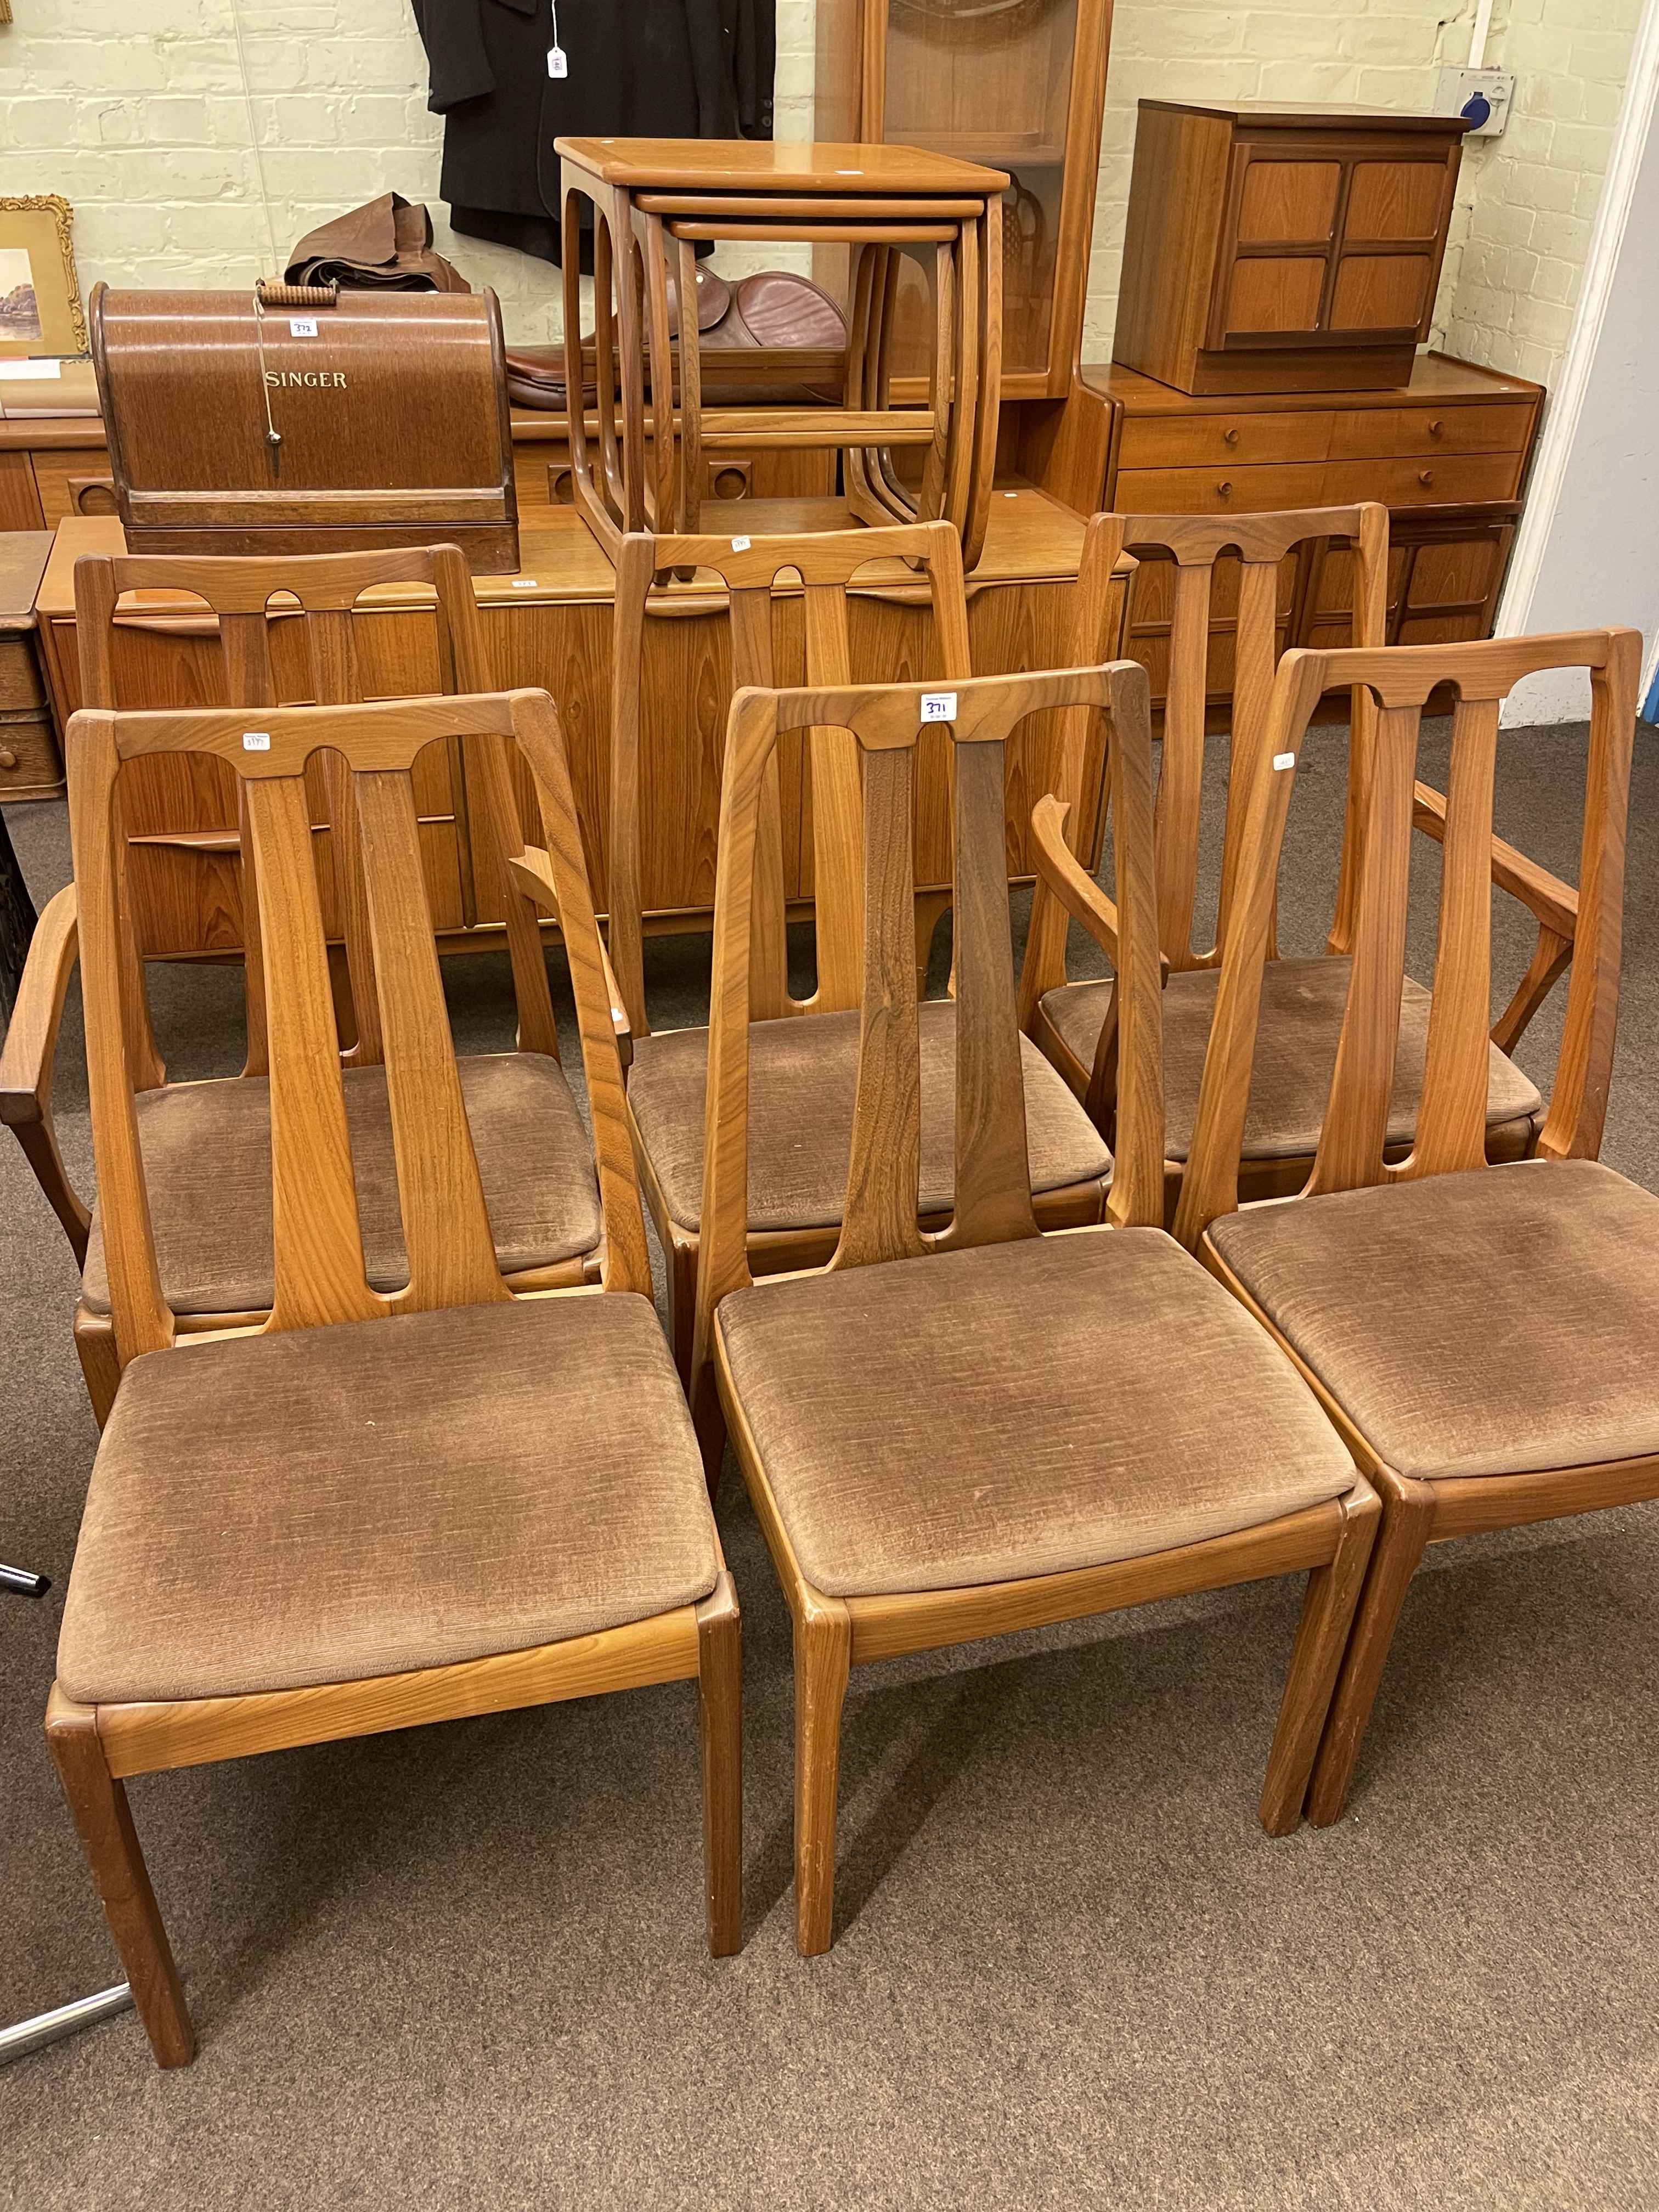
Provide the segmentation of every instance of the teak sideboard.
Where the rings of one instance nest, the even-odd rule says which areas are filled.
[[[521,574],[475,580],[495,684],[546,687],[560,705],[597,902],[605,908],[614,572],[574,509],[546,507],[521,529]],[[722,594],[694,580],[668,587],[648,645],[644,741],[652,761],[642,823],[642,890],[648,928],[697,927],[713,908],[720,751],[731,685],[729,632]],[[122,793],[135,921],[143,951],[152,957],[234,955],[242,940],[234,791],[215,762],[143,762],[124,767]],[[984,559],[969,585],[969,637],[976,674],[1066,664],[1084,532],[1082,519],[1034,488],[996,493]],[[453,744],[428,748],[416,768],[422,842],[433,905],[447,951],[493,943],[503,914],[501,887],[484,837],[473,838],[466,782]],[[221,695],[217,637],[189,600],[156,593],[118,617],[118,696],[154,708],[208,703]],[[854,662],[900,680],[926,680],[939,672],[927,586],[896,562],[874,566],[854,589]],[[371,695],[401,696],[441,690],[435,620],[419,592],[396,587],[366,596],[356,619],[359,660]],[[37,605],[42,657],[58,713],[64,718],[81,703],[73,590],[74,562],[82,553],[121,551],[123,532],[114,517],[79,516],[61,524]],[[1030,720],[1008,747],[1009,875],[1027,875],[1030,810],[1060,773],[1055,717]],[[949,796],[943,771],[918,789],[916,885],[938,908],[951,878]],[[838,501],[750,501],[742,519],[752,534],[847,525]],[[787,896],[803,900],[801,751],[783,754]],[[780,599],[775,643],[781,683],[805,680],[802,599]],[[298,623],[273,617],[273,653],[284,698],[305,696]],[[1085,851],[1098,848],[1098,808],[1082,826]]]

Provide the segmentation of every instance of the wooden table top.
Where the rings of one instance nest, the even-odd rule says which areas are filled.
[[[1114,362],[1086,364],[1081,371],[1082,381],[1091,389],[1126,404],[1134,414],[1244,414],[1272,411],[1387,409],[1404,406],[1486,403],[1509,398],[1532,400],[1540,398],[1543,387],[1528,380],[1436,352],[1416,356],[1409,385],[1367,389],[1275,393],[1237,393],[1200,397],[1191,395]]]
[[[35,628],[37,597],[52,550],[52,533],[47,532],[0,532],[0,632],[27,630]]]
[[[479,576],[473,580],[481,608],[609,601],[614,598],[615,572],[598,543],[574,508],[535,509],[536,520],[520,526],[520,570],[514,576]],[[1081,559],[1085,524],[1079,515],[1032,487],[994,491],[985,549],[980,564],[968,580],[969,592],[985,584],[1074,579]],[[118,555],[125,550],[125,534],[118,517],[73,515],[59,523],[35,603],[41,620],[73,618],[73,563],[83,554]],[[843,502],[831,498],[732,501],[720,516],[754,537],[854,526]],[[857,580],[867,588],[925,597],[927,586],[899,561],[874,561]],[[134,611],[152,607],[158,613],[199,611],[200,604],[184,593],[135,594]],[[392,585],[364,595],[363,605],[422,605],[432,596],[421,589]],[[708,592],[717,584],[712,574],[667,588],[690,596]],[[30,533],[30,542],[46,543],[44,534]]]
[[[1001,194],[1009,185],[1006,173],[956,157],[899,144],[787,143],[766,141],[575,137],[556,138],[556,154],[607,184],[696,194],[714,191],[944,196]]]

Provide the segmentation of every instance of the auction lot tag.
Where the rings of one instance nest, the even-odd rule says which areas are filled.
[[[745,536],[733,538],[731,542],[732,549],[734,552],[740,552],[750,550],[751,544],[751,538]]]
[[[1289,751],[1277,754],[1273,757],[1273,765],[1275,771],[1281,771],[1293,769],[1296,763],[1296,754]]]
[[[297,318],[289,319],[289,332],[293,338],[311,338],[318,336],[318,324],[314,319]]]
[[[957,712],[957,695],[954,692],[923,694],[921,702],[921,719],[923,723],[955,721]]]
[[[245,732],[242,739],[243,750],[251,752],[265,752],[270,750],[271,740],[269,732]]]

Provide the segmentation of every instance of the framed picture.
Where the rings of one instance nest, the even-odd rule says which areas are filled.
[[[0,359],[84,355],[88,349],[88,331],[74,257],[71,205],[59,195],[21,198],[0,197]]]

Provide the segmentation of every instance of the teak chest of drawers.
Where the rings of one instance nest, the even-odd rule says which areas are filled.
[[[1111,409],[1103,503],[1130,514],[1241,513],[1382,500],[1391,509],[1389,642],[1446,642],[1488,635],[1516,520],[1544,392],[1538,385],[1441,356],[1418,356],[1403,387],[1371,392],[1253,394],[1243,400],[1191,396],[1115,364],[1085,369],[1084,384]],[[1310,548],[1288,559],[1281,585],[1281,645],[1334,647],[1351,642],[1348,556]],[[1127,649],[1150,668],[1155,699],[1161,697],[1167,660],[1170,592],[1168,564],[1146,561],[1135,580]],[[1224,700],[1231,682],[1231,638],[1223,580],[1218,578],[1210,669],[1211,694]]]
[[[1203,106],[1143,100],[1139,110],[1113,358],[1191,394],[1316,389],[1347,391],[1406,383],[1416,346],[1428,337],[1466,125],[1462,118],[1417,116],[1371,108]]]

